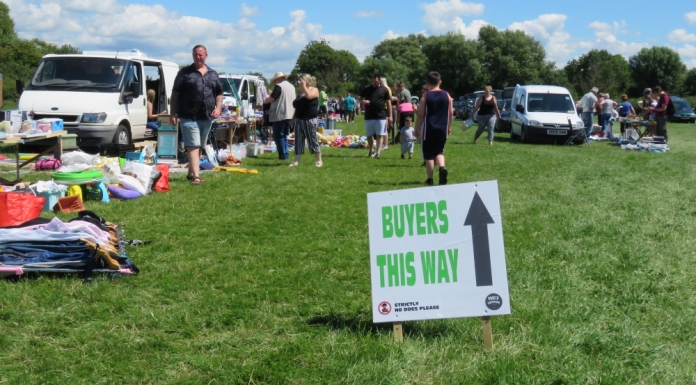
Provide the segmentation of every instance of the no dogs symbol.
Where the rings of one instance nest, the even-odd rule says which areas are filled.
[[[391,313],[392,308],[390,303],[386,301],[382,301],[378,306],[378,309],[379,313],[383,315],[387,315]]]

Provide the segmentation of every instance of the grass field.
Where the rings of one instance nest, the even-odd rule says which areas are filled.
[[[132,384],[136,383],[215,384],[696,384],[696,124],[670,124],[670,152],[665,154],[626,152],[606,143],[569,147],[511,142],[507,134],[497,134],[495,145],[472,145],[473,129],[462,134],[457,124],[446,148],[450,183],[498,180],[513,315],[493,318],[494,350],[482,349],[481,319],[455,319],[404,323],[404,343],[394,343],[390,325],[372,324],[366,193],[423,186],[425,172],[418,160],[401,160],[398,145],[384,152],[382,160],[368,159],[366,150],[323,149],[324,167],[318,170],[309,154],[292,170],[269,154],[257,159],[246,159],[243,165],[260,170],[257,176],[228,173],[207,173],[202,186],[191,186],[180,173],[173,176],[171,192],[124,202],[86,202],[87,207],[110,221],[126,225],[128,237],[152,241],[151,245],[128,249],[130,258],[143,270],[140,275],[110,281],[104,277],[88,285],[75,276],[35,276],[0,283],[0,384]],[[362,123],[338,126],[346,133],[363,133]],[[49,178],[49,174],[25,175],[26,179]]]

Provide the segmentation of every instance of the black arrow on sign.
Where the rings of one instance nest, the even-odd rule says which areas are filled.
[[[471,226],[472,230],[476,286],[492,286],[492,280],[491,261],[489,244],[488,229],[487,225],[495,223],[483,202],[476,191],[463,226]]]

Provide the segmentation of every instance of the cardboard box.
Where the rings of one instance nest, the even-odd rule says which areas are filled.
[[[161,114],[157,116],[161,126],[170,126],[171,124],[171,120],[170,115],[166,114]]]
[[[0,113],[0,121],[10,121],[12,128],[12,133],[19,133],[22,127],[22,123],[27,119],[27,112],[19,110],[5,110]]]

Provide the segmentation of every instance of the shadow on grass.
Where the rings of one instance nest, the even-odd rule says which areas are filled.
[[[420,163],[416,164],[384,164],[380,165],[381,167],[396,168],[418,168],[420,167]]]
[[[308,327],[327,327],[333,330],[344,330],[356,334],[367,335],[373,335],[391,333],[394,325],[390,322],[384,323],[375,323],[371,321],[372,316],[358,313],[356,314],[333,314],[312,316],[307,321]],[[433,320],[424,322],[418,321],[405,322],[402,324],[404,336],[409,336],[427,338],[436,338],[459,333],[451,323],[442,322],[442,320]]]
[[[426,186],[424,182],[425,181],[407,181],[395,182],[373,181],[367,181],[367,184],[372,185],[389,185],[394,186],[392,185],[409,186]]]
[[[366,315],[354,314],[330,314],[328,315],[319,315],[310,317],[307,321],[307,325],[311,327],[327,327],[334,330],[344,330],[358,334],[366,334],[375,335],[391,331],[392,325],[388,323],[378,324],[372,322]]]

